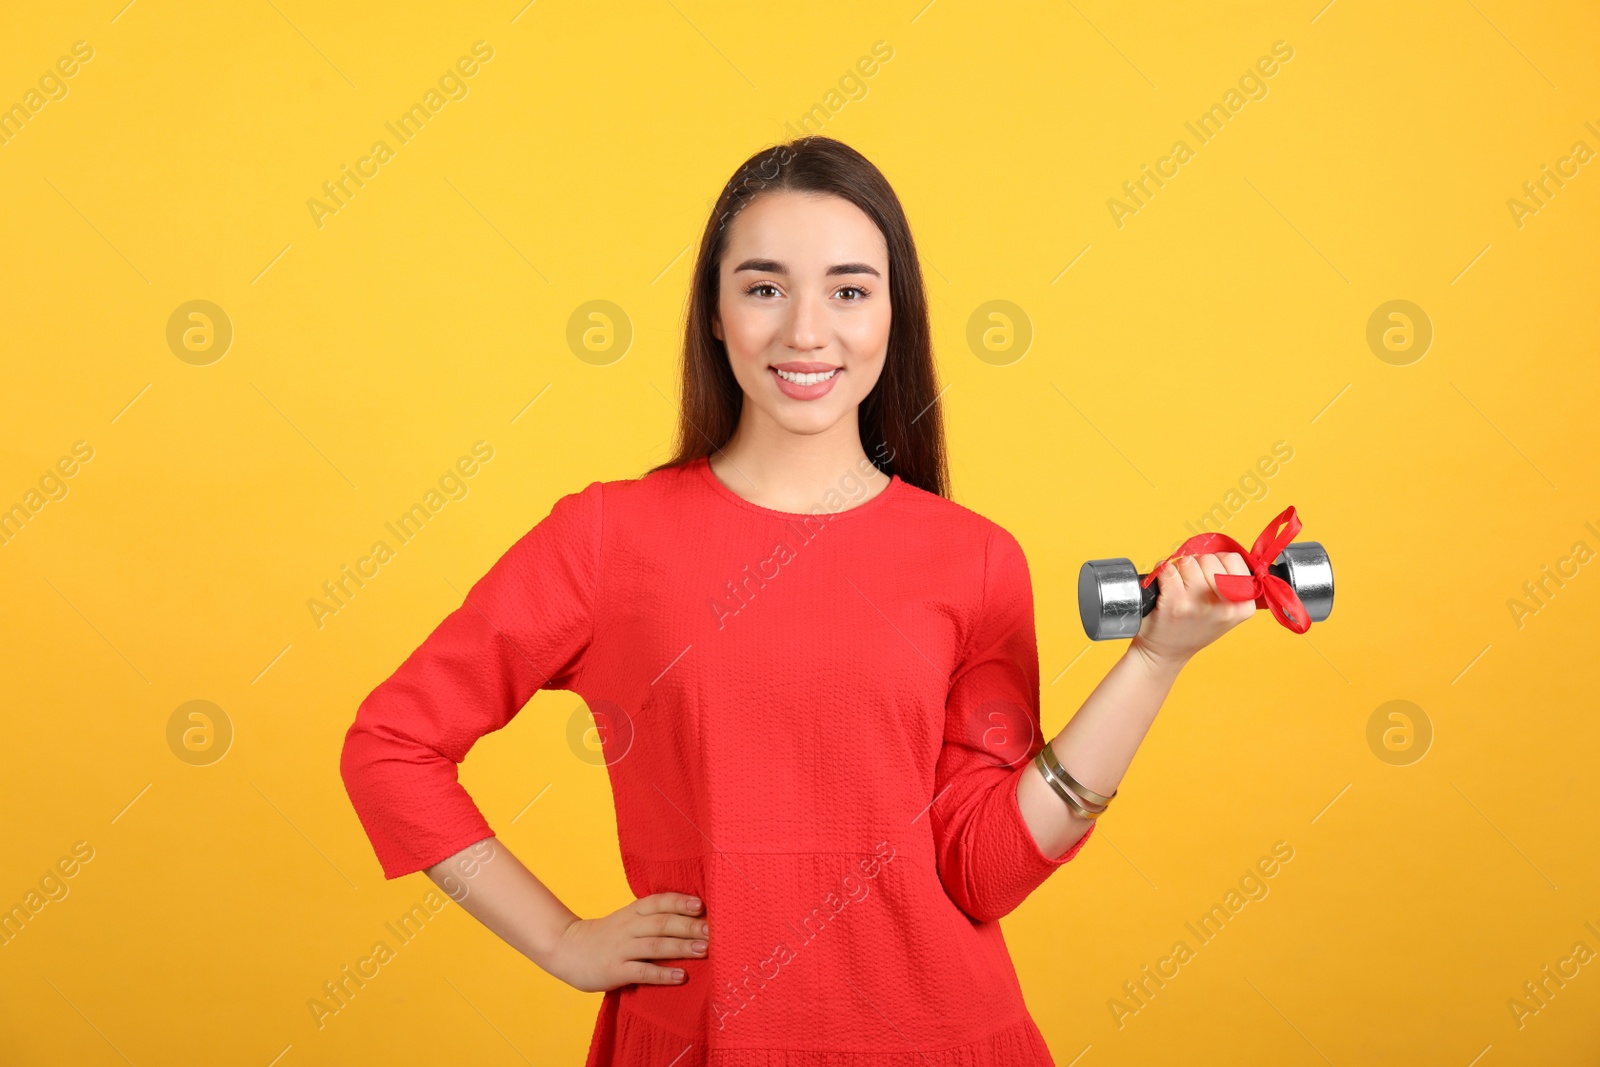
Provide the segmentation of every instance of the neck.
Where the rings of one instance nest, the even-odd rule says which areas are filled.
[[[751,409],[748,404],[735,432],[722,449],[712,454],[709,461],[713,471],[733,492],[751,502],[780,511],[803,513],[824,502],[831,492],[859,504],[886,488],[890,479],[874,466],[861,443],[857,419],[853,413],[832,427],[814,434],[797,434],[775,425],[760,425],[749,417]]]

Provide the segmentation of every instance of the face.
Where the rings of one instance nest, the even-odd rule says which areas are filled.
[[[720,268],[720,292],[712,332],[725,344],[733,372],[746,397],[741,420],[759,419],[791,433],[814,434],[836,426],[846,417],[854,428],[857,407],[875,385],[885,363],[891,320],[888,253],[884,237],[872,220],[851,202],[833,195],[785,191],[761,195],[734,217]]]

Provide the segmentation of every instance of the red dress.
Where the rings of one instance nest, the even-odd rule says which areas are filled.
[[[1042,744],[1031,576],[1018,541],[991,520],[896,477],[863,505],[867,485],[848,474],[810,515],[775,512],[739,498],[701,459],[634,479],[597,482],[564,497],[508,550],[414,652],[362,702],[345,739],[340,768],[350,797],[388,879],[424,869],[494,833],[457,779],[457,766],[479,738],[506,725],[538,689],[572,690],[586,702],[603,736],[624,872],[636,897],[669,890],[701,896],[711,929],[706,957],[658,961],[688,972],[681,986],[631,984],[603,994],[587,1065],[759,1067],[1040,1067],[1054,1063],[1027,1009],[998,921],[1084,846],[1088,833],[1059,858],[1043,855],[1019,813],[1015,787]]]

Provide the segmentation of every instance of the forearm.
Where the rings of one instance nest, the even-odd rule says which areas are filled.
[[[500,938],[547,971],[550,952],[567,926],[580,918],[567,907],[495,837],[487,838],[426,869],[427,876],[454,900]]]
[[[1118,787],[1182,667],[1147,655],[1135,642],[1129,647],[1051,744],[1062,765],[1085,786],[1105,796]],[[1019,779],[1017,790],[1018,808],[1045,857],[1060,856],[1090,830],[1091,822],[1076,815],[1032,766]]]

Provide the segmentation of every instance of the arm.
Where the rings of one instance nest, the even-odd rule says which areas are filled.
[[[489,837],[426,869],[427,876],[458,904],[525,957],[549,972],[564,930],[579,919],[497,838]]]
[[[492,829],[458,780],[458,767],[478,738],[504,727],[539,688],[571,688],[593,634],[592,604],[599,564],[600,482],[557,500],[549,515],[517,541],[408,658],[363,700],[346,734],[339,767],[347,792],[388,879],[423,870],[492,835]]]
[[[686,980],[686,970],[650,961],[704,957],[708,950],[708,923],[701,915],[703,902],[686,894],[667,892],[651,894],[596,920],[582,919],[572,912],[498,840],[490,837],[426,869],[429,878],[494,934],[553,976],[585,992],[599,992],[630,983],[679,984]]]
[[[558,500],[545,518],[511,547],[404,663],[363,701],[345,739],[339,767],[348,793],[388,879],[422,870],[454,900],[512,947],[557,978],[583,991],[600,991],[631,982],[666,984],[684,981],[684,970],[649,961],[707,955],[702,904],[681,893],[654,893],[598,919],[579,919],[499,841],[458,779],[457,768],[478,738],[505,726],[538,689],[575,689],[594,633],[594,606],[601,566],[602,486],[598,482]]]
[[[976,921],[995,921],[1013,910],[1052,873],[1075,857],[1092,835],[1095,823],[1075,816],[1030,763],[1045,742],[1040,724],[1039,675],[1030,575],[1022,548],[1004,528],[993,528],[986,549],[983,604],[952,682],[947,704],[945,745],[940,755],[932,813],[940,878],[952,900]],[[1160,598],[1132,645],[1051,745],[1065,768],[1091,789],[1109,795],[1119,783],[1182,665],[1201,647],[1254,612],[1254,602],[1237,603],[1220,598],[1205,575],[1225,568],[1215,555],[1181,559],[1160,570]],[[1230,573],[1248,573],[1238,554],[1224,553]]]
[[[1051,744],[1063,767],[1088,788],[1107,796],[1117,788],[1180,671],[1196,651],[1254,613],[1254,602],[1232,602],[1215,592],[1215,573],[1249,574],[1248,568],[1237,552],[1179,558],[1159,571],[1160,593],[1155,609],[1142,621],[1140,633]],[[1076,815],[1032,766],[1017,782],[1017,804],[1042,852],[1052,856],[1085,838],[1094,823]]]
[[[1131,644],[1051,744],[1063,766],[1086,786],[1108,797],[1120,782],[1182,667],[1153,659]],[[1075,815],[1031,764],[1017,782],[1017,801],[1022,815],[1043,853],[1053,857],[1086,836],[1095,823]]]
[[[944,743],[938,761],[931,812],[939,877],[951,900],[976,922],[994,921],[1009,913],[1055,870],[1078,854],[1093,828],[1081,828],[1059,848],[1043,852],[1019,805],[1019,782],[1035,772],[1029,761],[1044,744],[1039,717],[1039,674],[1031,583],[1024,554],[1012,535],[998,526],[991,527],[983,551],[982,592],[946,698]],[[1051,792],[1049,799],[1064,809],[1065,805]]]

